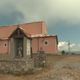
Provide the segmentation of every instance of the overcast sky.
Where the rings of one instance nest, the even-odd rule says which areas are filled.
[[[65,42],[70,41],[72,45],[73,44],[76,44],[74,45],[80,44],[80,35],[79,37],[80,31],[80,0],[0,0],[0,25],[17,24],[26,22],[39,21],[45,21],[47,25],[49,33],[50,34],[57,34],[58,36],[58,38],[60,42],[64,42],[65,40]]]

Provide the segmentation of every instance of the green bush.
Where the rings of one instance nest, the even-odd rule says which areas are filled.
[[[64,55],[66,54],[64,50],[61,52],[63,56]]]

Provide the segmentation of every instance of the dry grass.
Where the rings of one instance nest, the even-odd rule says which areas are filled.
[[[47,58],[47,64],[48,64],[46,68],[40,71],[33,73],[35,74],[26,75],[16,76],[8,74],[3,74],[5,75],[1,74],[0,75],[0,80],[80,80],[80,55],[77,55],[73,56],[75,55],[71,56],[57,56],[49,55]]]

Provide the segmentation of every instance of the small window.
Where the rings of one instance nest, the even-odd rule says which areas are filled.
[[[45,45],[49,44],[47,43],[49,42],[45,41]]]
[[[44,45],[48,45],[48,40],[45,40],[44,43]]]
[[[5,45],[6,47],[6,44]]]

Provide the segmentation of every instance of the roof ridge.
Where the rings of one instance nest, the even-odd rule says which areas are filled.
[[[26,31],[23,29],[24,28],[20,26],[19,28],[24,31],[24,32],[24,33],[28,33],[26,34],[31,35],[30,33],[25,32]]]

